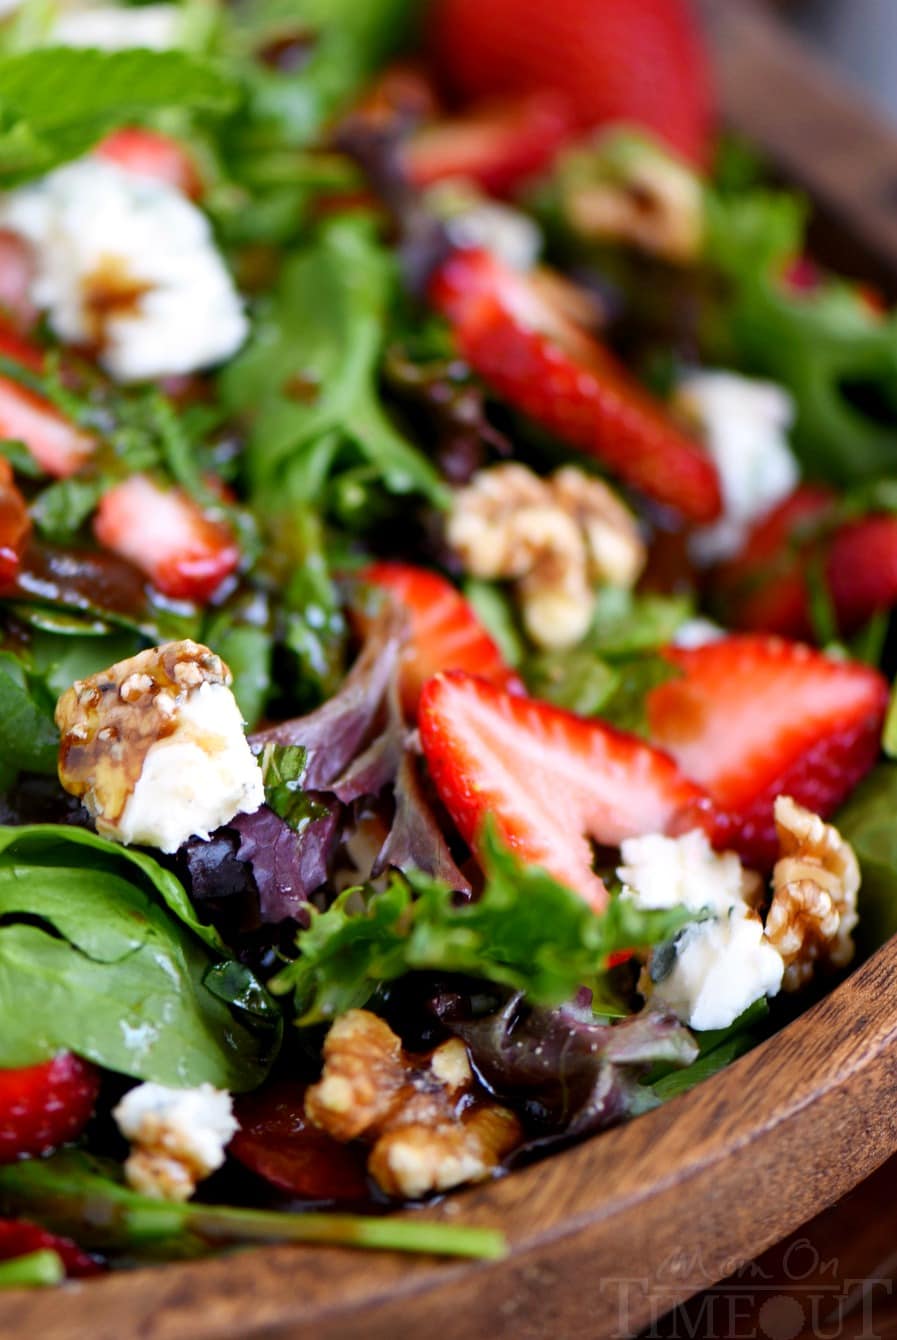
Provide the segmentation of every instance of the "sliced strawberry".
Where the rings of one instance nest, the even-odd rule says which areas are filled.
[[[647,127],[684,156],[703,165],[708,161],[711,141],[712,103],[708,64],[687,0],[504,0],[435,0],[430,12],[430,45],[436,69],[450,90],[465,99],[551,90],[568,97],[582,130],[610,122],[628,122]]]
[[[732,845],[750,865],[766,869],[778,854],[772,810],[775,798],[783,792],[824,817],[830,815],[877,759],[882,722],[888,701],[888,687],[881,674],[860,664],[834,660],[801,644],[772,637],[732,636],[690,650],[671,648],[667,654],[683,673],[653,690],[647,702],[651,739],[674,758],[683,772],[707,790],[719,813],[709,824],[718,845]],[[707,826],[707,811],[693,807],[682,815],[676,827]]]
[[[97,448],[94,439],[77,428],[45,397],[23,386],[12,378],[0,375],[0,437],[21,441],[29,450],[42,469],[57,478],[66,478],[81,469]],[[0,322],[0,356],[33,373],[40,374],[44,368],[44,352],[27,340],[7,322]]]
[[[427,680],[440,671],[456,669],[477,675],[498,687],[521,693],[525,691],[522,682],[506,664],[497,645],[476,616],[470,605],[451,583],[435,572],[396,562],[373,563],[360,573],[361,580],[387,592],[410,618],[410,638],[402,655],[401,686],[403,705],[410,718],[416,714],[421,689]],[[363,631],[367,621],[359,611],[355,619]]]
[[[175,139],[156,131],[141,127],[126,127],[111,132],[94,149],[94,155],[133,173],[173,187],[191,199],[197,200],[203,195],[203,184],[196,163],[187,149]]]
[[[27,1156],[40,1156],[79,1136],[92,1113],[99,1089],[99,1072],[93,1065],[67,1052],[62,1052],[50,1061],[25,1068],[0,1070],[0,1165]]]
[[[175,599],[208,600],[238,565],[240,553],[235,537],[227,525],[203,511],[196,502],[178,488],[166,488],[145,475],[135,474],[111,489],[103,496],[94,520],[94,531],[98,541],[108,549],[131,562],[147,575],[160,592]]]
[[[18,328],[29,329],[37,319],[38,311],[31,298],[32,287],[36,272],[34,251],[27,239],[10,229],[0,228],[0,309]]]
[[[606,889],[594,871],[587,836],[604,845],[617,846],[626,837],[665,831],[684,807],[701,804],[702,791],[684,778],[670,758],[641,741],[594,720],[586,720],[536,700],[516,696],[463,673],[455,671],[435,676],[423,689],[419,712],[420,736],[430,773],[442,800],[465,840],[475,849],[487,815],[494,819],[503,838],[524,861],[541,866],[599,910],[607,903]]]
[[[66,1275],[71,1278],[86,1277],[102,1273],[103,1267],[97,1260],[85,1252],[69,1239],[52,1233],[28,1221],[12,1219],[0,1219],[0,1261],[12,1260],[39,1251],[53,1251],[59,1256],[65,1268]]]
[[[721,497],[716,467],[697,441],[687,436],[605,347],[553,305],[527,275],[514,271],[486,250],[474,249],[455,252],[436,273],[429,296],[451,323],[460,352],[495,393],[570,446],[585,452],[632,486],[697,522],[711,521],[720,513]]]
[[[290,1195],[317,1202],[336,1201],[362,1201],[370,1195],[365,1170],[365,1151],[355,1146],[340,1143],[310,1123],[304,1113],[305,1086],[292,1082],[280,1082],[238,1100],[235,1112],[241,1126],[229,1147],[229,1153],[250,1170]]]
[[[403,165],[411,181],[421,189],[447,179],[464,178],[474,182],[487,192],[501,196],[511,193],[518,185],[547,168],[571,135],[572,125],[569,108],[563,99],[551,93],[542,93],[522,99],[476,107],[462,116],[429,124],[416,131],[403,150]]]
[[[19,573],[22,558],[31,530],[31,522],[26,501],[14,482],[12,465],[5,457],[0,457],[0,590],[9,585]]]
[[[835,493],[819,486],[802,485],[754,526],[741,553],[717,569],[712,579],[712,593],[734,627],[795,637],[812,637],[811,573],[824,584],[839,633],[846,637],[877,613],[897,606],[897,515],[874,513],[834,526],[827,525],[837,501]]]

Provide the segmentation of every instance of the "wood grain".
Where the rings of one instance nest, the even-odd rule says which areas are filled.
[[[817,55],[763,5],[746,0],[698,0],[712,48],[716,82],[726,123],[762,150],[770,163],[786,181],[802,186],[813,203],[816,216],[812,237],[814,250],[833,265],[859,277],[870,278],[893,294],[897,291],[897,134],[857,89],[848,86],[821,55]]]
[[[512,1250],[503,1262],[466,1264],[308,1248],[262,1248],[199,1263],[170,1265],[44,1293],[2,1295],[0,1337],[108,1340],[389,1340],[438,1335],[440,1340],[536,1340],[625,1336],[733,1270],[847,1192],[897,1149],[897,953],[894,940],[809,1013],[706,1085],[631,1124],[496,1183],[456,1196],[421,1215],[506,1228]],[[897,138],[866,108],[833,84],[829,72],[748,0],[717,0],[706,7],[727,120],[768,151],[776,168],[815,196],[832,228],[828,240],[831,261],[892,281],[897,274]]]

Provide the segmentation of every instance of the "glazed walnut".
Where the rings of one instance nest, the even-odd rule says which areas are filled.
[[[779,796],[775,803],[775,819],[781,855],[773,870],[773,896],[766,924],[766,936],[785,961],[784,990],[795,991],[812,977],[818,961],[841,968],[851,961],[854,951],[852,932],[857,923],[857,895],[860,884],[860,871],[854,851],[835,828],[787,796]]]
[[[603,582],[630,588],[637,579],[645,562],[645,550],[634,521],[627,509],[604,483],[570,466],[543,480],[523,465],[507,463],[477,473],[471,483],[456,493],[446,532],[447,541],[471,576],[487,579],[506,579],[515,582],[525,625],[534,642],[546,648],[565,648],[576,644],[585,635],[592,619],[595,587]]]
[[[463,1042],[453,1038],[425,1057],[410,1057],[386,1023],[367,1011],[353,1009],[333,1023],[324,1045],[324,1071],[321,1081],[308,1090],[305,1109],[310,1120],[339,1141],[362,1139],[372,1146],[367,1168],[385,1194],[410,1199],[488,1177],[523,1135],[515,1115],[495,1104],[475,1100],[473,1077]]]

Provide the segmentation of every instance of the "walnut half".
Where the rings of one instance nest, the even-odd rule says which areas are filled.
[[[818,962],[843,968],[854,955],[852,932],[857,923],[857,897],[861,875],[854,851],[834,826],[825,823],[821,818],[783,794],[775,801],[775,819],[781,855],[773,870],[773,896],[765,927],[766,936],[785,961],[783,989],[794,992],[810,980]]]
[[[479,471],[468,485],[456,492],[446,531],[446,539],[471,576],[487,579],[506,579],[515,582],[526,630],[539,646],[562,649],[576,644],[585,635],[592,620],[595,586],[606,583],[629,588],[635,583],[645,562],[645,549],[632,515],[605,483],[571,466],[543,479],[521,464],[507,463]]]
[[[478,1101],[474,1095],[474,1080],[463,1042],[454,1038],[423,1057],[409,1056],[386,1023],[368,1011],[355,1009],[340,1017],[331,1027],[324,1044],[324,1070],[321,1081],[307,1091],[306,1112],[311,1121],[339,1141],[361,1139],[372,1145],[367,1167],[380,1188],[388,1195],[410,1199],[488,1177],[523,1135],[515,1115],[494,1103]]]

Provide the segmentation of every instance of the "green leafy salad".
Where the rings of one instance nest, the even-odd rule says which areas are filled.
[[[746,146],[714,137],[704,58],[687,6],[671,2],[650,59],[670,63],[651,98],[603,82],[602,30],[590,8],[561,32],[531,0],[208,0],[130,5],[24,0],[0,22],[0,1285],[22,1288],[261,1239],[490,1257],[504,1252],[502,1231],[392,1212],[569,1146],[686,1092],[782,1026],[897,929],[896,719],[888,683],[897,663],[897,320],[877,290],[830,274],[806,247],[807,202],[769,184]],[[561,59],[568,33],[580,33],[584,65]],[[545,41],[516,42],[530,22]]]

